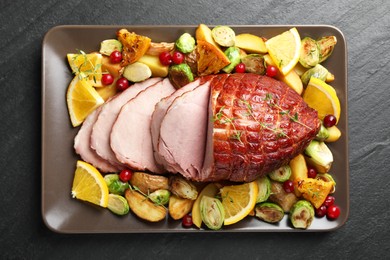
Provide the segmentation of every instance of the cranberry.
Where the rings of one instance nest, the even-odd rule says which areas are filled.
[[[326,115],[323,120],[323,125],[327,128],[331,127],[335,125],[337,121],[336,117],[333,115]]]
[[[122,77],[123,78],[119,78],[116,83],[116,86],[119,91],[122,91],[128,88],[129,86],[129,82],[126,78]]]
[[[320,218],[324,217],[327,213],[327,207],[325,205],[321,205],[318,209],[315,210],[315,215]]]
[[[162,65],[168,66],[171,65],[172,61],[172,55],[167,51],[165,51],[161,53],[160,52],[159,59]]]
[[[109,85],[113,83],[114,79],[114,77],[110,74],[104,74],[103,73],[102,78],[101,80],[103,85]]]
[[[132,175],[133,174],[131,170],[125,169],[121,171],[119,175],[120,180],[123,182],[127,182],[131,179]]]
[[[316,169],[310,166],[308,166],[308,177],[311,178],[315,178],[317,176],[317,172]]]
[[[182,226],[186,228],[188,228],[192,226],[193,225],[192,216],[187,214],[182,218]]]
[[[117,63],[121,62],[122,58],[122,53],[119,51],[116,50],[114,51],[110,54],[110,59],[111,63]]]
[[[269,77],[275,77],[277,75],[278,71],[278,70],[275,66],[269,65],[268,67],[267,65],[266,71],[266,75]]]
[[[173,63],[178,64],[184,63],[183,62],[185,57],[184,54],[178,51],[175,51],[172,56],[172,59]]]
[[[336,205],[332,204],[334,205],[329,206],[327,210],[327,216],[328,218],[333,220],[338,218],[340,214],[340,208]]]
[[[236,65],[235,70],[236,73],[244,73],[246,68],[244,63],[238,63],[240,64]]]
[[[325,200],[323,204],[324,205],[327,207],[329,207],[334,204],[335,200],[335,197],[330,195],[328,195]]]
[[[290,193],[294,191],[294,185],[293,181],[289,180],[288,180],[284,182],[283,185],[284,190],[288,193]]]

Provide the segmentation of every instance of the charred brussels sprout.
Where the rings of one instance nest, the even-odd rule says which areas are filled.
[[[222,69],[222,70],[227,73],[230,73],[235,68],[238,63],[239,65],[241,58],[240,60],[241,53],[239,48],[235,47],[230,47],[226,49],[224,53],[226,55],[230,62],[231,63]]]
[[[296,228],[307,229],[311,224],[314,218],[315,211],[311,203],[305,200],[300,200],[295,203],[291,209],[289,216],[291,222],[295,229]]]
[[[302,83],[306,85],[307,85],[310,80],[311,77],[317,78],[323,81],[325,81],[329,72],[328,71],[326,68],[319,64],[316,65],[316,66],[306,71],[301,77]]]
[[[194,80],[193,74],[190,67],[187,64],[183,63],[182,64],[174,65],[170,66],[168,73],[169,78],[173,85],[178,89],[191,82]]]
[[[271,183],[270,179],[266,176],[264,176],[262,177],[257,179],[256,181],[258,185],[258,195],[256,201],[256,203],[258,203],[266,201],[269,197],[271,193]]]
[[[241,62],[245,64],[246,72],[253,73],[261,75],[264,75],[266,71],[266,70],[264,62],[264,58],[262,55],[256,54],[250,54],[241,58]]]
[[[284,182],[286,181],[290,178],[291,174],[291,168],[289,165],[285,165],[269,173],[268,175],[272,180],[280,182]]]
[[[200,208],[201,216],[202,220],[209,229],[216,230],[220,229],[224,223],[225,215],[224,209],[222,203],[218,199],[207,196],[203,196],[200,203]]]
[[[170,197],[170,193],[169,190],[165,190],[164,189],[160,190],[157,190],[149,194],[148,196],[150,200],[159,205],[166,205],[169,201]]]
[[[320,130],[317,134],[315,138],[316,140],[321,141],[325,141],[328,137],[329,139],[329,132],[327,128],[322,124],[321,125]]]
[[[309,37],[305,37],[301,42],[301,49],[300,53],[299,62],[303,67],[307,68],[311,68],[318,64],[320,55],[319,54],[319,49],[316,41],[313,39]]]
[[[195,48],[195,39],[188,33],[184,33],[179,37],[175,43],[176,48],[181,52],[184,53],[188,53],[192,52]]]
[[[108,174],[104,176],[104,178],[108,187],[110,193],[119,195],[123,195],[125,191],[125,190],[129,188],[129,184],[127,182],[123,182],[119,179],[119,175],[117,174]]]
[[[328,172],[331,166],[333,161],[333,157],[332,153],[325,143],[314,140],[312,140],[304,152],[306,156],[306,158],[309,164],[315,167],[320,173],[324,173]]]
[[[108,203],[107,208],[112,212],[117,215],[126,215],[129,211],[129,206],[127,200],[122,196],[115,194],[109,194],[108,197]]]
[[[217,26],[213,28],[211,32],[213,38],[215,42],[221,46],[226,47],[230,47],[235,45],[235,32],[230,27],[226,26]]]
[[[337,38],[334,36],[327,36],[319,39],[317,42],[319,49],[319,61],[320,63],[326,60],[332,53],[337,42]]]
[[[110,56],[111,53],[116,50],[120,52],[122,51],[122,43],[119,41],[115,39],[108,39],[101,42],[101,43],[99,52],[102,54],[109,56]]]
[[[174,194],[182,198],[193,200],[197,199],[198,193],[196,187],[189,181],[180,176],[170,176],[169,181],[170,191]]]
[[[279,222],[283,219],[284,215],[284,212],[282,208],[278,205],[274,203],[268,202],[262,202],[264,203],[257,204],[255,207],[255,216],[264,221],[270,223],[275,223]]]

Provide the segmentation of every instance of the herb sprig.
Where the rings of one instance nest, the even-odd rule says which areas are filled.
[[[237,140],[241,143],[243,143],[241,139],[242,135],[242,131],[236,129],[236,127],[233,121],[237,119],[233,117],[231,118],[230,118],[223,113],[225,106],[222,106],[216,114],[213,119],[214,122],[217,122],[216,121],[221,124],[229,124],[233,126],[234,132],[231,136],[231,138]]]
[[[97,83],[96,75],[100,74],[99,71],[101,67],[101,63],[99,63],[95,65],[88,57],[86,53],[82,50],[77,50],[79,54],[74,55],[71,59],[75,62],[81,54],[83,57],[83,62],[78,66],[74,72],[78,76],[79,80],[89,80],[90,76],[92,76],[95,84],[96,83]],[[83,68],[86,68],[89,64],[91,68],[91,69],[84,70]]]

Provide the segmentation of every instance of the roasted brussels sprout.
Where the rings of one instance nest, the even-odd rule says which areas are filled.
[[[331,166],[333,161],[333,157],[332,153],[325,143],[314,140],[312,140],[304,152],[306,156],[306,159],[310,165],[314,166],[320,173],[324,173],[328,172]]]
[[[177,175],[169,177],[169,183],[170,191],[174,194],[182,198],[184,198],[194,200],[197,198],[198,194],[196,187],[189,181],[182,177]]]
[[[215,26],[211,31],[212,37],[217,44],[224,47],[230,47],[235,45],[235,33],[232,28],[231,28],[227,26]]]
[[[99,51],[100,53],[105,55],[110,56],[111,53],[116,50],[120,52],[122,51],[122,43],[119,41],[115,39],[108,39],[103,41],[102,41],[100,45],[100,49]]]
[[[307,229],[311,224],[314,218],[314,213],[315,215],[314,209],[310,202],[309,202],[305,200],[300,200],[295,203],[291,209],[289,216],[289,218],[291,222],[295,229],[296,228]]]
[[[241,62],[245,64],[245,68],[246,72],[251,73],[259,74],[260,75],[264,75],[266,71],[265,63],[264,58],[262,55],[256,54],[250,54],[241,58]]]
[[[330,182],[334,185],[333,186],[331,190],[330,193],[334,193],[336,190],[336,182],[332,176],[330,174],[326,173],[319,173],[316,175],[316,179],[318,179],[322,180],[326,182]]]
[[[123,196],[115,194],[111,194],[111,192],[108,196],[108,204],[107,208],[112,212],[115,214],[120,215],[126,215],[129,211],[129,206],[127,201]]]
[[[169,202],[170,196],[170,192],[169,190],[161,189],[159,190],[157,190],[149,194],[148,196],[150,200],[159,205],[165,205]]]
[[[293,204],[295,204],[298,200],[298,199],[294,193],[288,193],[284,190],[283,185],[282,183],[274,181],[271,181],[271,194],[269,198],[270,201],[275,203],[282,207],[282,208],[285,212],[289,212]]]
[[[337,42],[337,38],[334,36],[326,36],[321,38],[317,41],[317,42],[319,49],[319,63],[320,63],[326,60],[332,53]]]
[[[303,67],[307,68],[311,68],[318,64],[319,62],[320,55],[319,54],[319,49],[316,41],[310,37],[306,37],[301,40],[301,49],[300,53],[299,62]]]
[[[195,39],[188,33],[184,33],[179,37],[175,43],[176,48],[181,52],[184,53],[188,53],[192,52],[195,48]]]
[[[329,132],[327,128],[322,124],[321,125],[320,130],[317,134],[315,138],[318,141],[325,141],[328,137],[329,139]]]
[[[264,221],[270,223],[276,223],[282,220],[284,216],[284,212],[282,208],[278,205],[274,203],[268,202],[262,202],[264,203],[257,204],[255,207],[255,216]]]
[[[272,180],[280,182],[284,182],[286,181],[290,178],[291,174],[291,168],[289,165],[285,165],[269,173],[268,175]]]
[[[271,191],[271,183],[268,177],[266,176],[265,176],[258,178],[256,181],[258,185],[258,194],[257,198],[256,203],[264,202],[265,201],[269,198]]]
[[[216,230],[220,229],[223,225],[224,224],[225,214],[223,206],[220,200],[207,196],[203,196],[201,200],[200,205],[201,216],[202,220],[209,229]]]
[[[152,72],[150,68],[145,64],[138,61],[128,65],[124,68],[123,75],[125,78],[132,82],[140,82],[145,80],[151,77],[152,76]]]
[[[191,82],[194,80],[193,74],[190,67],[187,64],[183,63],[182,64],[174,65],[170,66],[168,73],[169,78],[172,84],[178,89]]]
[[[226,49],[224,53],[229,60],[230,62],[230,64],[226,66],[222,69],[224,72],[229,73],[233,71],[236,66],[236,65],[240,63],[240,59],[241,53],[239,48],[235,47],[230,47]]]
[[[142,172],[133,172],[133,174],[130,180],[130,184],[138,189],[143,193],[145,194],[149,194],[157,190],[162,189],[169,189],[168,180],[168,178],[164,176],[159,175],[155,175]]]
[[[316,66],[312,68],[307,70],[301,77],[302,83],[306,85],[307,85],[310,80],[311,77],[314,77],[319,79],[323,81],[325,81],[328,74],[329,73],[327,69],[321,65],[319,64],[316,65]]]
[[[125,191],[125,190],[129,188],[129,184],[127,182],[123,182],[119,179],[119,175],[117,174],[108,174],[104,176],[104,178],[108,187],[110,193],[114,194],[123,195]]]

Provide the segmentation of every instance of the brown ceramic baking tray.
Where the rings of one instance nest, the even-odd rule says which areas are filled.
[[[180,221],[175,221],[167,217],[164,221],[157,223],[150,223],[142,221],[132,214],[121,217],[114,215],[108,210],[90,205],[71,198],[71,188],[77,157],[73,149],[73,141],[78,129],[71,126],[66,105],[65,98],[67,87],[72,78],[66,59],[66,54],[81,50],[88,52],[99,50],[100,42],[105,39],[114,38],[117,30],[121,28],[126,28],[139,34],[148,36],[155,42],[165,41],[172,42],[185,31],[193,35],[197,26],[143,26],[119,25],[117,26],[60,26],[52,28],[44,37],[42,51],[42,209],[43,219],[48,228],[58,233],[136,233],[159,232],[213,232],[209,230],[192,228],[188,229],[183,228]],[[293,27],[297,28],[302,38],[308,36],[315,38],[327,35],[336,35],[338,42],[332,55],[324,64],[335,76],[335,81],[331,84],[336,90],[341,102],[341,118],[338,125],[342,133],[341,139],[337,142],[329,145],[334,155],[334,162],[331,172],[336,180],[337,186],[335,195],[337,203],[341,208],[341,215],[336,221],[330,221],[325,218],[320,219],[316,218],[308,230],[298,230],[291,227],[286,216],[279,224],[268,224],[251,217],[233,225],[224,227],[220,232],[273,232],[284,231],[295,232],[328,231],[336,229],[343,225],[347,220],[349,209],[348,123],[347,94],[347,51],[345,39],[341,31],[334,27],[325,25],[241,25],[232,27],[236,33],[250,33],[269,38]]]

